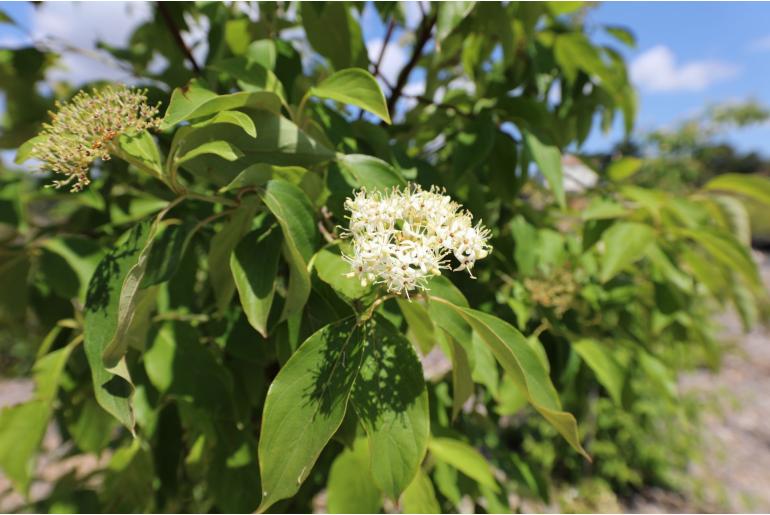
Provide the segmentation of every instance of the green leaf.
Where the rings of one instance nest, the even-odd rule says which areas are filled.
[[[258,454],[262,481],[263,498],[258,511],[263,512],[277,501],[294,495],[309,474],[320,453],[342,423],[351,391],[363,357],[363,336],[355,320],[351,319],[326,326],[308,338],[287,361],[269,388],[263,412]]]
[[[80,339],[76,339],[66,346],[42,357],[36,362],[33,370],[36,386],[36,390],[33,399],[25,403],[5,408],[0,412],[0,468],[20,492],[26,494],[35,469],[35,456],[46,432],[64,369],[74,347],[80,343]]]
[[[290,276],[286,300],[281,317],[282,321],[290,316],[301,312],[310,294],[310,278],[308,270],[308,264],[314,253],[318,237],[313,209],[309,200],[302,190],[288,182],[280,179],[273,179],[267,183],[263,196],[264,203],[273,214],[280,225],[284,238],[284,256],[290,267]]]
[[[635,48],[637,43],[635,37],[632,32],[627,29],[623,27],[615,26],[605,26],[604,29],[606,32],[617,40],[631,48]]]
[[[491,467],[483,456],[474,448],[466,443],[456,439],[450,438],[442,438],[432,437],[428,444],[429,452],[438,459],[454,467],[464,474],[478,482],[481,485],[487,486],[495,492],[499,491],[499,486],[495,480]]]
[[[212,69],[224,72],[237,80],[239,87],[243,90],[248,92],[259,91],[266,91],[276,94],[283,102],[286,97],[282,83],[274,73],[262,65],[256,62],[243,57],[235,57],[228,59],[222,60],[211,66]],[[275,48],[273,44],[273,61],[275,56]]]
[[[245,133],[253,138],[257,138],[257,131],[254,122],[251,117],[245,113],[240,111],[222,111],[203,121],[191,124],[191,127],[196,128],[202,127],[214,124],[223,123],[234,125],[243,129]]]
[[[167,281],[176,273],[184,256],[187,246],[194,235],[195,224],[189,219],[181,223],[165,223],[160,229],[160,233],[156,236],[150,249],[147,258],[144,275],[140,285],[141,289]]]
[[[447,335],[450,344],[452,365],[452,385],[453,389],[452,396],[452,420],[456,419],[466,401],[470,398],[474,390],[474,383],[468,355],[464,347],[451,337]]]
[[[462,316],[470,325],[494,355],[497,360],[536,410],[548,420],[576,451],[590,459],[581,445],[575,418],[569,413],[562,411],[559,397],[537,354],[530,346],[522,334],[506,322],[498,318],[476,310],[455,305],[450,302],[435,296],[431,296],[431,303],[435,302],[443,304]]]
[[[640,169],[643,162],[641,159],[634,157],[624,157],[609,164],[606,173],[609,178],[614,181],[622,181],[632,176]]]
[[[220,192],[225,192],[243,188],[261,186],[274,178],[279,178],[293,183],[298,184],[303,176],[307,173],[307,169],[296,166],[277,166],[260,163],[258,163],[248,167],[241,172],[228,184],[220,189]]]
[[[556,1],[552,2],[549,2],[545,4],[548,10],[555,16],[570,14],[576,11],[584,6],[586,2],[580,1]]]
[[[153,137],[146,130],[135,134],[122,134],[118,139],[118,156],[137,167],[140,170],[149,171],[157,177],[161,176],[163,172],[163,166],[160,151]]]
[[[476,3],[475,1],[457,1],[455,2],[445,2],[438,5],[438,12],[436,22],[436,40],[441,44],[464,19],[469,15]]]
[[[575,350],[591,369],[594,373],[601,384],[607,391],[612,399],[618,406],[622,405],[622,395],[625,378],[625,372],[621,364],[617,359],[610,348],[600,342],[590,339],[582,339],[573,343],[572,346]]]
[[[691,239],[702,247],[718,262],[729,269],[737,272],[751,285],[756,287],[760,285],[761,281],[757,267],[748,249],[730,234],[725,232],[719,232],[707,229],[679,229],[675,232],[684,237]]]
[[[251,165],[260,163],[283,166],[310,166],[334,158],[334,152],[315,141],[288,119],[263,110],[252,110],[247,113],[253,122],[257,135],[256,139],[251,137],[240,128],[228,123],[212,124],[197,128],[184,127],[177,132],[179,136],[176,148],[176,156],[182,156],[195,151],[198,159],[186,158],[185,168],[196,174],[203,175],[214,173],[227,176],[225,182],[230,182],[236,175]],[[212,142],[224,142],[217,147],[222,149],[223,158],[214,157],[206,158],[198,148]]]
[[[247,50],[246,55],[250,62],[256,63],[269,70],[274,70],[276,65],[277,52],[275,42],[271,39],[263,39],[261,40],[253,41]]]
[[[352,179],[349,183],[352,189],[356,189],[365,188],[369,191],[380,190],[388,190],[394,187],[402,187],[406,185],[404,178],[389,164],[377,158],[371,156],[360,154],[337,154],[337,160],[343,172],[346,172]]]
[[[438,514],[442,512],[431,481],[428,475],[421,469],[419,469],[414,479],[403,493],[400,500],[401,509],[403,513]]]
[[[16,22],[4,11],[0,10],[0,23],[4,23],[9,24],[16,25]]]
[[[600,278],[602,282],[607,282],[621,271],[643,257],[648,246],[654,241],[655,233],[651,226],[635,222],[620,222],[613,225],[602,234],[601,238],[604,248],[601,264]]]
[[[441,328],[447,332],[454,340],[462,345],[467,342],[470,342],[472,333],[471,327],[461,314],[444,303],[438,303],[428,302],[427,307],[429,319],[433,321],[434,325]],[[468,307],[468,302],[460,291],[452,284],[450,280],[443,276],[437,276],[431,280],[429,290],[431,297],[435,297],[440,298],[456,306]]]
[[[313,258],[313,267],[316,271],[320,279],[331,286],[334,290],[348,300],[360,299],[370,292],[369,288],[361,286],[360,281],[353,277],[346,276],[351,270],[350,264],[343,259],[338,247],[327,247],[320,250]]]
[[[248,201],[241,204],[212,239],[208,252],[209,277],[213,289],[217,307],[220,313],[225,311],[235,290],[235,285],[230,268],[230,255],[240,240],[251,228],[253,219],[258,207],[256,202]]]
[[[78,299],[84,302],[86,298],[88,283],[98,265],[99,261],[103,256],[103,252],[97,243],[90,239],[78,236],[68,236],[66,235],[46,240],[43,245],[45,249],[58,255],[67,262],[76,275],[78,280]]]
[[[556,146],[543,143],[531,132],[525,131],[523,135],[527,149],[537,165],[543,176],[548,183],[557,201],[562,208],[566,205],[563,183],[563,172],[561,162],[561,154]]]
[[[376,79],[366,70],[359,68],[348,68],[334,73],[309,90],[311,95],[321,98],[329,99],[361,108],[377,116],[387,123],[392,123],[388,110],[386,99]]]
[[[267,91],[241,92],[223,95],[219,95],[205,88],[200,81],[193,80],[186,86],[174,90],[162,123],[162,128],[168,128],[186,120],[192,120],[225,111],[246,107],[266,110],[276,115],[280,114],[281,104],[281,98],[274,93]]]
[[[408,326],[408,334],[417,344],[423,355],[427,355],[432,349],[436,343],[436,338],[435,329],[430,317],[426,309],[423,305],[401,298],[395,299]]]
[[[706,190],[727,192],[747,197],[757,201],[763,204],[767,207],[770,207],[770,179],[754,174],[724,174],[711,179],[704,187]]]
[[[144,366],[152,385],[161,393],[190,402],[208,416],[214,418],[221,416],[231,416],[233,385],[232,379],[227,369],[218,362],[214,353],[202,343],[195,329],[182,322],[171,322],[161,325],[150,347],[144,354]]]
[[[33,157],[33,152],[35,145],[47,139],[47,137],[43,135],[38,135],[22,143],[17,150],[16,155],[14,161],[17,164],[21,164],[25,162]]]
[[[360,26],[352,14],[352,10],[346,2],[321,2],[317,3],[300,3],[300,12],[303,26],[309,42],[318,53],[329,59],[335,69],[340,70],[354,66],[366,68],[368,63],[367,53]]]
[[[177,157],[176,162],[179,166],[198,157],[204,155],[214,155],[228,161],[233,162],[246,155],[239,148],[228,141],[222,140],[215,140],[201,143],[185,152],[180,152]]]
[[[327,512],[332,513],[379,513],[382,503],[382,495],[375,484],[369,469],[370,457],[366,439],[360,438],[355,440],[352,449],[346,449],[337,456],[330,469],[327,485]]]
[[[261,231],[254,231],[243,238],[231,255],[230,265],[235,283],[244,312],[250,324],[264,337],[268,337],[267,322],[273,300],[281,245],[281,233],[277,230],[270,230],[266,235]]]
[[[94,391],[99,404],[133,432],[134,428],[134,416],[131,403],[134,388],[123,358],[114,366],[108,369],[103,362],[103,352],[113,340],[119,323],[119,314],[123,285],[132,270],[137,265],[151,235],[153,223],[146,221],[136,225],[123,236],[111,251],[99,263],[89,283],[85,307],[85,321],[84,344],[87,358],[91,371]]]
[[[609,199],[594,197],[589,204],[581,213],[581,219],[585,221],[594,220],[601,220],[619,218],[625,217],[629,212],[629,210],[621,204]]]
[[[411,482],[418,470],[426,451],[430,427],[427,390],[424,383],[422,366],[411,345],[398,330],[383,318],[378,317],[361,328],[364,338],[364,356],[359,375],[354,385],[351,402],[362,425],[368,435],[374,481],[387,496],[395,501]]]
[[[46,431],[50,416],[50,407],[48,402],[41,400],[35,400],[5,408],[0,412],[0,467],[17,490],[23,493],[27,492],[34,471],[35,457]]]
[[[116,366],[125,354],[128,347],[128,335],[137,310],[137,306],[145,302],[147,296],[152,296],[156,293],[155,289],[141,289],[154,242],[165,211],[158,215],[148,229],[145,242],[135,262],[128,270],[122,282],[118,300],[116,325],[113,333],[102,353],[103,364],[109,369]],[[153,264],[159,264],[156,260]]]

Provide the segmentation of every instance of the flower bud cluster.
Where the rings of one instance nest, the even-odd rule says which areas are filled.
[[[567,269],[562,268],[552,271],[548,278],[525,278],[523,282],[533,302],[547,308],[552,308],[559,317],[573,306],[579,287],[576,279],[573,273]]]
[[[110,87],[89,93],[81,91],[70,102],[63,104],[56,102],[57,113],[51,112],[51,123],[44,124],[39,140],[33,147],[32,156],[40,160],[44,169],[68,176],[64,179],[54,181],[54,187],[59,188],[71,184],[70,191],[79,191],[89,184],[88,169],[95,159],[109,160],[114,140],[124,133],[131,134],[158,127],[160,120],[158,116],[158,107],[147,105],[146,90],[134,90],[122,86],[117,88]]]
[[[492,248],[487,241],[491,232],[479,223],[474,226],[471,214],[436,187],[426,191],[418,185],[410,185],[402,190],[394,189],[388,193],[359,191],[344,203],[349,215],[349,229],[343,234],[352,240],[353,250],[351,255],[344,256],[351,266],[350,277],[358,277],[363,285],[372,283],[383,284],[390,293],[408,295],[410,290],[425,289],[431,276],[440,274],[442,269],[451,269],[450,254],[459,263],[454,270],[467,270],[470,275],[476,261],[487,256]]]

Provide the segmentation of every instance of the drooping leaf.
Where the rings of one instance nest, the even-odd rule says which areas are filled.
[[[427,391],[424,383],[422,366],[411,345],[398,330],[383,318],[378,317],[361,328],[364,339],[364,354],[360,372],[353,388],[351,403],[368,436],[371,453],[372,473],[375,482],[390,499],[397,499],[411,482],[418,470],[426,451],[429,434],[429,419]]]
[[[114,338],[118,325],[122,287],[131,270],[136,266],[151,234],[152,222],[146,221],[134,226],[99,263],[89,283],[85,307],[85,324],[84,343],[86,354],[91,372],[96,399],[103,408],[114,416],[132,432],[134,427],[134,416],[131,404],[133,385],[123,358],[116,365],[108,369],[103,362],[103,352]]]
[[[121,283],[118,300],[116,325],[113,332],[102,353],[102,357],[104,364],[108,369],[116,366],[125,354],[128,347],[128,333],[134,319],[137,306],[145,301],[145,297],[154,295],[155,289],[141,289],[155,237],[159,229],[164,211],[156,217],[147,230],[146,240],[134,262],[129,268]]]
[[[466,401],[470,398],[473,393],[474,385],[471,368],[468,355],[464,347],[457,342],[452,337],[447,335],[450,344],[452,365],[452,385],[453,389],[452,396],[452,420],[456,419]]]
[[[281,227],[284,239],[284,256],[290,267],[290,277],[286,300],[281,317],[281,321],[301,311],[305,304],[310,293],[310,278],[308,270],[308,264],[314,252],[318,237],[312,205],[302,190],[290,183],[280,179],[273,179],[267,183],[263,195],[264,203],[273,214]]]
[[[308,338],[289,359],[277,375],[268,392],[263,413],[259,445],[259,457],[263,496],[259,511],[263,512],[278,500],[292,496],[310,473],[319,454],[342,423],[351,391],[363,357],[362,335],[353,319],[326,326]]]
[[[535,352],[529,345],[521,333],[506,322],[496,317],[473,309],[462,307],[436,296],[431,296],[431,302],[443,304],[463,317],[489,348],[499,363],[536,410],[548,420],[576,451],[588,458],[587,454],[581,445],[576,421],[573,415],[562,410],[559,397],[549,377]]]
[[[273,230],[266,234],[259,230],[248,234],[242,239],[231,255],[230,260],[230,266],[243,310],[249,322],[263,337],[267,337],[267,322],[273,300],[281,246],[281,233],[277,230]]]
[[[355,106],[370,112],[389,124],[392,122],[389,114],[385,97],[376,79],[365,69],[357,68],[349,68],[335,72],[310,90],[313,95],[320,98],[329,99]]]

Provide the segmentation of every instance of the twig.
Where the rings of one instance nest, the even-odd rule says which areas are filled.
[[[387,48],[395,27],[395,19],[391,18],[388,25],[385,36],[376,61],[374,65],[373,75],[378,76],[380,71],[380,67],[384,57],[385,52]]]
[[[157,7],[163,18],[166,25],[175,41],[192,66],[197,75],[201,75],[201,70],[196,61],[190,49],[184,41],[178,28],[174,22],[173,18],[162,0],[156,2]]]
[[[422,54],[423,49],[429,40],[436,21],[436,15],[422,18],[420,32],[413,48],[412,54],[409,60],[401,70],[397,78],[396,83],[387,102],[388,111],[392,113],[396,103],[402,95],[404,88],[408,82],[409,76],[417,64]]]
[[[388,25],[379,53],[373,68],[373,74],[375,77],[379,77],[387,84],[386,79],[380,75],[380,67],[386,50],[393,33],[395,26],[395,19],[391,18]],[[362,119],[365,111],[361,110],[358,116],[358,120]]]

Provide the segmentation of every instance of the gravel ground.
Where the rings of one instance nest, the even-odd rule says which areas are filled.
[[[738,316],[732,313],[724,313],[719,320],[724,327],[725,341],[734,342],[736,348],[728,353],[720,370],[716,374],[706,369],[684,375],[681,379],[681,385],[684,389],[701,394],[703,398],[716,402],[716,409],[705,418],[704,436],[706,447],[702,462],[691,464],[690,476],[698,489],[685,496],[653,488],[634,499],[626,507],[626,511],[646,513],[689,512],[741,512],[770,513],[770,401],[770,329],[760,326],[747,334],[743,333]],[[765,285],[770,289],[770,256],[758,256]]]

